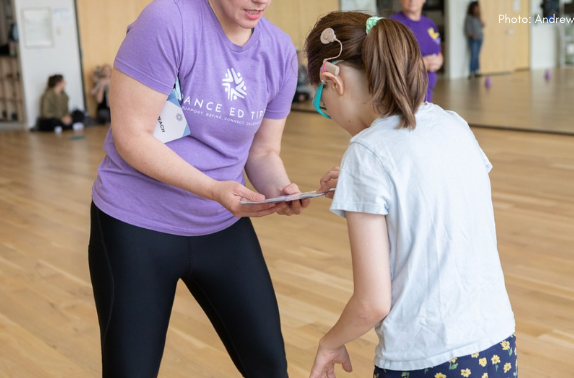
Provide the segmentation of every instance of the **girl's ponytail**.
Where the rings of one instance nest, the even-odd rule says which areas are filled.
[[[366,76],[369,84],[369,90],[373,97],[373,103],[376,113],[382,116],[401,115],[401,120],[397,128],[407,128],[414,129],[416,125],[415,113],[423,100],[427,90],[428,80],[418,43],[411,31],[401,23],[387,19],[380,19],[371,29],[364,39],[362,47],[362,60],[364,64]]]

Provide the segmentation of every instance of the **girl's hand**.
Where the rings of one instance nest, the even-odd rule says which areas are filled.
[[[277,210],[277,214],[289,216],[294,215],[300,215],[304,209],[310,205],[310,199],[305,199],[303,200],[299,200],[287,202],[279,203]],[[297,185],[293,183],[291,183],[282,189],[282,195],[291,195],[289,194],[301,193]]]
[[[223,206],[235,216],[238,217],[260,217],[272,214],[276,212],[277,208],[276,204],[244,205],[240,203],[241,198],[245,198],[257,202],[262,201],[266,198],[264,195],[254,192],[237,182],[233,181],[218,181],[215,185],[212,198]]]
[[[321,178],[320,183],[320,188],[316,191],[319,193],[327,192],[326,197],[332,199],[334,195],[334,192],[329,192],[330,188],[336,188],[337,183],[340,170],[340,166],[335,166],[330,170]]]
[[[310,378],[335,378],[335,364],[342,364],[343,369],[347,372],[352,372],[352,367],[350,358],[345,346],[343,345],[335,349],[327,349],[320,344],[317,353],[310,376]]]

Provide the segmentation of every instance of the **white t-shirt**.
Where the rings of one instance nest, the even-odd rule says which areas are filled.
[[[386,215],[390,245],[390,261],[392,285],[392,305],[389,315],[375,327],[380,340],[376,350],[375,366],[392,370],[415,370],[435,366],[454,358],[482,351],[513,334],[515,330],[515,321],[506,290],[498,253],[490,184],[488,173],[492,167],[477,142],[467,123],[455,113],[444,110],[436,105],[425,103],[416,114],[416,130],[395,129],[400,119],[396,116],[376,120],[368,129],[353,137],[343,159],[331,211],[345,217],[345,211],[360,212]]]

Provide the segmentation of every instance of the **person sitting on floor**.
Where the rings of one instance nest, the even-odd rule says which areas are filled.
[[[107,124],[111,122],[109,99],[109,91],[112,69],[110,65],[106,64],[101,67],[96,68],[93,74],[94,86],[91,92],[92,95],[97,102],[97,122],[100,124]]]
[[[57,74],[49,77],[46,89],[41,99],[41,113],[38,125],[39,131],[54,131],[61,127],[62,130],[71,129],[83,129],[84,114],[78,109],[70,114],[68,106],[69,101],[69,97],[65,91],[66,81],[62,75]]]

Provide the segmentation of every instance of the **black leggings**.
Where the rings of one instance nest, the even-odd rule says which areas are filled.
[[[277,303],[272,284],[257,238],[249,218],[243,218],[227,229],[210,235],[191,237],[177,236],[153,231],[130,225],[106,215],[92,203],[91,212],[91,233],[89,245],[89,264],[101,334],[103,377],[140,378],[157,377],[163,352],[177,281],[182,279],[211,321],[237,368],[244,377],[287,378],[287,365]]]
[[[38,131],[48,131],[53,132],[56,127],[60,126],[64,130],[71,130],[74,123],[80,122],[84,122],[85,117],[81,111],[76,110],[71,113],[72,123],[68,124],[63,123],[60,118],[40,118],[38,121]]]

